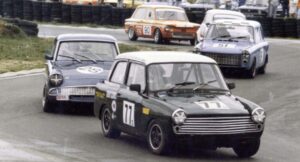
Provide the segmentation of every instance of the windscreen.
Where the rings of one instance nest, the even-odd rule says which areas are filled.
[[[238,39],[242,39],[250,41],[253,41],[254,39],[253,32],[254,34],[253,27],[249,26],[242,25],[224,24],[215,24],[210,26],[208,33],[206,36],[206,39],[219,39],[224,38],[224,39],[228,38],[233,39],[231,38]]]
[[[193,63],[169,63],[165,64],[154,64],[149,66],[148,70],[148,74],[149,78],[148,77],[149,90],[152,91],[168,90],[178,84],[185,82],[192,82],[192,87],[196,87],[200,85],[209,85],[210,88],[216,89],[227,89],[223,78],[219,70],[215,64]]]
[[[175,9],[156,9],[156,16],[158,20],[171,20],[182,21],[186,21],[188,20],[186,15],[184,11],[183,10]]]
[[[85,61],[89,60],[98,61],[113,60],[117,53],[116,54],[117,51],[115,46],[113,43],[101,42],[78,42],[61,42],[58,51],[57,60],[60,61],[77,60],[81,61]]]

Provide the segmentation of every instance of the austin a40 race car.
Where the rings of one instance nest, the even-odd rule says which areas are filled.
[[[98,83],[96,87],[96,91],[94,107],[94,113],[101,121],[102,132],[104,136],[114,138],[119,137],[122,132],[147,139],[148,145],[151,151],[156,154],[161,154],[166,153],[171,150],[173,145],[183,141],[190,140],[205,148],[232,147],[237,155],[241,157],[249,157],[253,155],[258,151],[260,144],[260,139],[264,129],[265,119],[266,116],[263,108],[243,98],[232,95],[230,89],[234,88],[234,83],[230,83],[226,84],[216,62],[208,57],[190,53],[180,52],[134,52],[119,55],[115,61],[108,79],[103,83]]]
[[[211,24],[209,28],[207,33],[202,41],[195,47],[197,52],[203,55],[208,56],[216,60],[222,70],[227,71],[225,70],[235,71],[239,70],[245,72],[248,77],[253,78],[256,76],[257,72],[261,73],[265,73],[266,68],[268,61],[268,54],[269,44],[265,41],[260,23],[255,21],[241,20],[218,20]]]
[[[75,34],[70,35],[67,34],[58,36],[55,40],[52,51],[45,56],[46,60],[46,69],[47,79],[44,86],[43,95],[43,110],[46,112],[51,112],[56,102],[83,102],[92,103],[94,102],[95,86],[99,81],[104,80],[107,76],[114,59],[119,52],[118,46],[116,41],[113,37],[106,35]]]

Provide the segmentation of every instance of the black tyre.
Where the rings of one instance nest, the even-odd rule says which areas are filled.
[[[166,44],[170,44],[170,39],[164,39],[164,43]]]
[[[48,97],[45,86],[43,92],[42,104],[43,110],[43,111],[49,113],[54,111],[54,107],[53,106],[54,104],[48,100]]]
[[[136,41],[138,37],[137,36],[133,28],[129,28],[128,32],[128,36],[129,40],[134,41]]]
[[[121,135],[121,131],[115,128],[113,128],[112,121],[112,115],[110,109],[106,107],[104,107],[101,114],[101,124],[102,132],[105,137],[112,138],[117,138]]]
[[[196,45],[195,42],[196,44],[196,39],[192,39],[191,41],[190,39],[190,45],[195,46]]]
[[[154,35],[154,42],[157,44],[161,44],[163,39],[162,36],[162,35],[159,29],[156,29]]]
[[[267,65],[268,61],[268,57],[267,55],[263,66],[258,69],[258,72],[261,74],[265,74],[266,72]]]
[[[170,136],[168,136],[167,129],[163,127],[163,126],[159,121],[153,120],[149,125],[147,133],[147,138],[148,146],[151,152],[158,155],[165,154],[169,152],[170,144],[171,139],[167,139],[172,137]]]
[[[244,142],[240,143],[233,147],[234,152],[241,158],[248,158],[256,154],[259,149],[260,145],[260,139],[255,140],[246,142]]]
[[[250,69],[248,70],[247,71],[247,77],[250,78],[255,78],[257,70],[256,69],[256,60],[254,60],[252,65]]]

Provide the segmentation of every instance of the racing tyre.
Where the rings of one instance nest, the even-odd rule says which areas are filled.
[[[101,124],[102,132],[105,137],[112,138],[116,138],[120,137],[121,133],[121,131],[117,129],[113,128],[112,123],[112,115],[110,110],[108,109],[110,108],[105,107],[104,108],[101,114]]]
[[[44,86],[43,94],[42,103],[43,111],[49,113],[54,111],[53,107],[53,103],[48,100],[48,96],[47,96],[45,87]]]
[[[167,131],[168,130],[164,129],[161,123],[155,120],[149,124],[149,127],[147,133],[147,138],[148,146],[152,153],[157,154],[159,155],[168,153],[170,146],[170,142],[171,140],[167,138],[170,138],[170,136],[168,136]]]
[[[136,41],[138,37],[137,36],[133,28],[129,28],[128,35],[129,40],[134,41]]]
[[[196,44],[195,45],[196,41],[196,37],[195,39],[190,40],[190,45],[195,46]]]
[[[266,72],[267,65],[268,61],[268,55],[266,58],[263,66],[259,68],[258,72],[261,74],[265,74]]]
[[[247,77],[250,78],[255,78],[257,70],[256,72],[256,63],[255,59],[250,69],[248,70],[247,71]]]
[[[159,29],[156,29],[154,35],[154,42],[157,44],[161,44],[163,39],[162,36],[162,35]]]
[[[256,154],[259,149],[260,145],[260,139],[256,139],[256,140],[243,143],[239,143],[239,144],[233,147],[234,152],[241,158],[248,158]]]

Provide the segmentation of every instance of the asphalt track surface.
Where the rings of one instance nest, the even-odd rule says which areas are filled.
[[[0,79],[0,161],[90,161],[113,162],[121,162],[160,161],[165,162],[170,161],[174,162],[189,161],[226,161],[281,162],[294,162],[299,161],[300,157],[300,70],[299,62],[300,60],[300,42],[294,41],[270,40],[270,48],[269,63],[266,75],[259,75],[254,79],[246,79],[237,75],[230,76],[227,80],[235,82],[237,87],[232,91],[236,95],[242,96],[257,103],[266,109],[267,113],[267,118],[265,131],[262,137],[262,142],[259,152],[253,157],[249,159],[241,159],[237,158],[232,149],[226,148],[217,149],[216,151],[208,150],[203,150],[191,147],[187,147],[174,151],[174,153],[168,156],[159,156],[151,154],[148,150],[145,142],[124,134],[118,139],[107,139],[101,135],[100,122],[89,113],[87,106],[77,106],[76,108],[69,106],[68,111],[55,113],[44,113],[41,108],[42,90],[45,79],[44,74],[36,74],[27,76],[3,78]],[[127,37],[121,30],[117,32],[109,32],[103,29],[104,33],[113,35],[122,41],[126,41]],[[171,46],[185,50],[192,50],[191,46],[175,43]],[[153,44],[152,41],[145,40],[139,43]]]

